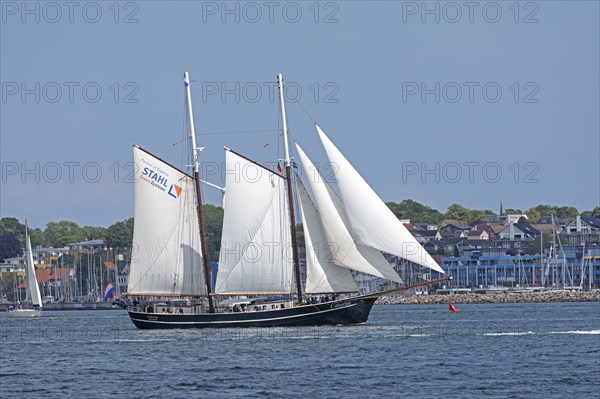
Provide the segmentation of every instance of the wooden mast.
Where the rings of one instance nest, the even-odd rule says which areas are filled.
[[[296,234],[295,218],[293,200],[292,181],[291,160],[289,155],[288,134],[283,87],[283,81],[282,74],[277,74],[278,82],[280,102],[282,117],[285,156],[284,163],[286,172],[287,188],[288,199],[290,214],[291,240],[293,257],[293,265],[296,283],[296,287],[298,304],[303,303],[301,274],[300,267]]]
[[[214,313],[213,299],[211,295],[211,274],[207,251],[205,224],[204,221],[204,212],[202,204],[200,185],[199,162],[199,156],[204,148],[196,148],[196,143],[195,130],[192,105],[189,76],[188,72],[184,72],[184,83],[185,87],[189,121],[190,125],[190,134],[193,158],[194,177],[196,196],[197,198],[198,218],[200,230],[201,248],[203,263],[203,269],[207,292],[210,313]]]

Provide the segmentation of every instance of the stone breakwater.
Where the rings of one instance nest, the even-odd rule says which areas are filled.
[[[381,298],[375,303],[380,305],[389,304],[445,304],[449,302],[456,304],[474,304],[497,303],[534,303],[557,302],[600,302],[600,291],[588,292],[555,291],[553,292],[510,293],[478,294],[429,295],[422,295],[406,297],[395,297]]]

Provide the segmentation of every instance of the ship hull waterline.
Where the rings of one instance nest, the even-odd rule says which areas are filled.
[[[260,311],[192,314],[164,314],[143,312],[129,309],[128,313],[135,326],[140,329],[174,329],[197,328],[236,328],[259,327],[285,327],[364,324],[369,316],[371,309],[378,296],[360,296],[316,304],[306,304],[296,307],[284,309]]]

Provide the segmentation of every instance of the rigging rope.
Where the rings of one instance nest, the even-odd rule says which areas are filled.
[[[274,131],[276,131],[276,129],[263,129],[259,130],[253,130],[237,131],[215,132],[207,132],[199,133],[195,134],[198,136],[203,135],[201,136],[216,135],[223,135],[236,134],[257,133],[270,133]]]
[[[295,103],[298,104],[307,117],[316,125],[317,124],[316,120],[312,117],[304,107],[299,100]]]

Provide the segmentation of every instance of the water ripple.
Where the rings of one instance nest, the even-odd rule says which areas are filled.
[[[600,389],[600,335],[599,304],[563,304],[483,305],[463,306],[469,316],[451,314],[444,305],[380,306],[374,308],[368,325],[339,327],[154,331],[136,330],[122,311],[57,312],[36,320],[19,320],[0,317],[0,398],[136,398],[274,398],[341,397],[345,398],[446,397],[476,398],[541,397],[547,398],[594,397]]]

